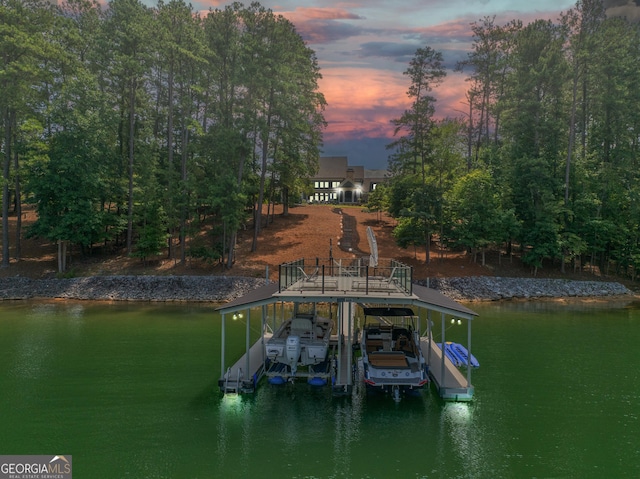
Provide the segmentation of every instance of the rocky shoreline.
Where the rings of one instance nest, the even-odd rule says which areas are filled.
[[[492,301],[518,299],[533,299],[548,298],[552,299],[567,298],[585,298],[631,296],[635,294],[622,284],[615,282],[589,281],[579,281],[559,279],[521,278],[480,276],[478,277],[434,278],[428,281],[419,281],[418,283],[435,289],[452,299],[459,301]]]
[[[220,276],[95,276],[65,279],[33,279],[21,277],[0,278],[0,300],[41,299],[104,300],[109,301],[156,301],[223,302],[235,299],[264,284],[264,279]]]
[[[220,276],[96,276],[66,279],[33,279],[22,277],[0,278],[0,300],[51,299],[125,301],[178,301],[201,302],[225,302],[235,299],[264,284],[264,279]],[[576,281],[557,279],[515,278],[481,276],[477,277],[435,278],[417,283],[436,289],[452,299],[460,301],[491,301],[517,299],[598,297],[631,296],[633,292],[620,283],[595,281]]]

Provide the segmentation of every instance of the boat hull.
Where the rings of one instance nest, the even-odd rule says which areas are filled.
[[[388,391],[404,391],[424,388],[428,383],[428,371],[426,363],[419,346],[416,335],[413,331],[402,326],[392,326],[386,327],[375,326],[364,328],[361,345],[363,366],[364,382],[369,389]]]
[[[265,344],[265,354],[271,363],[288,365],[293,376],[299,367],[315,365],[325,362],[328,355],[330,338],[332,327],[332,320],[312,315],[298,315],[284,322]]]

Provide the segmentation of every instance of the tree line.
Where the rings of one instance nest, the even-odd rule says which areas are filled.
[[[546,263],[560,267],[588,265],[634,277],[640,266],[640,171],[639,166],[640,108],[640,28],[623,18],[606,17],[601,0],[580,0],[556,21],[537,20],[525,25],[517,19],[499,26],[491,16],[472,23],[473,47],[456,69],[466,73],[468,86],[460,117],[436,120],[436,100],[432,92],[445,78],[442,54],[428,47],[418,49],[405,73],[410,85],[407,93],[412,105],[394,122],[397,136],[389,146],[392,177],[386,188],[377,189],[371,198],[370,207],[387,209],[399,221],[394,233],[400,246],[426,247],[427,262],[434,239],[444,246],[465,248],[484,261],[487,250],[509,255],[516,249],[534,274]]]
[[[237,232],[251,216],[255,219],[253,249],[257,248],[258,234],[263,224],[261,205],[299,195],[317,168],[323,128],[325,101],[317,86],[321,77],[315,53],[307,47],[291,22],[254,2],[248,6],[238,3],[200,15],[182,0],[159,1],[153,9],[136,0],[111,0],[104,9],[94,0],[67,0],[56,6],[45,0],[0,0],[0,150],[3,160],[2,223],[2,267],[10,266],[10,243],[14,244],[14,257],[19,260],[23,201],[36,205],[37,221],[27,233],[58,243],[60,269],[64,271],[69,243],[87,251],[97,246],[126,249],[127,253],[145,259],[169,247],[169,256],[184,261],[187,256],[232,263]],[[10,238],[8,218],[12,212],[17,218],[16,238]]]

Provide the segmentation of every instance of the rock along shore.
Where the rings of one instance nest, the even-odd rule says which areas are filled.
[[[0,300],[33,299],[63,299],[86,300],[128,301],[166,301],[221,302],[233,300],[264,284],[264,279],[220,276],[94,276],[66,279],[31,279],[22,277],[0,278]]]
[[[264,279],[220,276],[95,276],[66,279],[33,279],[21,277],[0,278],[0,300],[41,299],[103,300],[112,301],[179,301],[202,302],[226,302],[242,296],[265,283]],[[497,300],[576,297],[599,297],[631,295],[635,294],[620,283],[593,281],[574,281],[558,279],[483,277],[434,278],[417,283],[436,289],[452,299],[460,301],[493,301]]]
[[[634,293],[623,285],[616,282],[588,281],[578,281],[559,279],[518,278],[481,276],[479,277],[433,278],[428,281],[419,281],[418,283],[435,289],[452,299],[459,301],[490,301],[518,299],[600,297],[633,295]]]

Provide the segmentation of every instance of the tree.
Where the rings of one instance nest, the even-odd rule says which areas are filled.
[[[127,226],[126,247],[129,254],[133,251],[134,198],[136,143],[145,144],[139,137],[144,130],[140,122],[139,116],[152,59],[151,55],[152,35],[151,21],[152,17],[151,12],[138,0],[111,0],[105,21],[102,42],[105,47],[103,65],[107,70],[104,80],[107,88],[118,100],[117,104],[121,115],[121,122],[119,136],[120,152],[126,163],[127,179]]]
[[[158,129],[157,136],[158,141],[164,148],[166,139],[166,175],[165,179],[168,207],[172,231],[179,224],[179,241],[181,245],[181,262],[186,260],[186,224],[189,214],[188,201],[190,190],[188,162],[192,154],[190,146],[194,131],[201,128],[195,117],[203,79],[203,72],[206,68],[204,35],[199,16],[194,14],[190,6],[185,4],[183,0],[171,0],[167,3],[162,2],[158,4],[158,22],[160,26],[160,34],[157,39],[157,49],[156,75],[162,78],[166,76],[166,80],[158,82],[158,96],[162,97],[166,91],[166,129]],[[169,257],[173,255],[173,235],[169,237]],[[179,153],[180,162],[176,162],[173,157]],[[161,104],[160,98],[156,101]]]
[[[116,120],[105,104],[105,95],[99,91],[95,77],[77,69],[78,76],[67,78],[57,98],[51,104],[51,121],[59,126],[48,141],[49,148],[48,155],[40,155],[29,162],[28,190],[34,197],[38,218],[30,233],[46,238],[61,245],[59,263],[61,272],[65,270],[66,243],[77,244],[84,248],[89,248],[95,243],[112,239],[121,230],[104,206],[110,193],[107,179],[111,172],[113,160],[110,156],[114,139],[112,132]]]
[[[596,236],[599,240],[590,245],[590,249],[599,253],[599,264],[602,269],[610,258],[624,264],[625,259],[616,255],[630,248],[621,246],[628,242],[638,223],[637,210],[632,206],[638,190],[638,137],[640,130],[640,117],[635,106],[640,99],[638,76],[640,72],[637,60],[639,53],[640,29],[621,18],[609,18],[603,22],[597,32],[592,61],[588,76],[589,91],[588,106],[589,116],[586,145],[588,152],[585,158],[590,174],[589,187],[597,199],[596,207],[591,216],[598,225],[615,225],[616,233],[611,235],[611,228],[607,226]]]
[[[367,201],[367,208],[371,211],[380,212],[389,210],[389,196],[390,192],[389,188],[387,184],[382,183],[377,185],[375,189],[368,194]],[[380,219],[379,215],[377,219]]]
[[[513,50],[515,36],[522,27],[522,22],[514,20],[503,26],[495,26],[495,17],[485,17],[480,21],[471,24],[474,38],[472,49],[466,60],[459,62],[456,67],[460,72],[467,68],[473,69],[467,79],[471,85],[467,93],[469,108],[468,120],[469,124],[469,158],[471,159],[471,143],[475,152],[474,163],[478,165],[482,148],[489,145],[493,133],[493,143],[497,145],[500,135],[501,103],[506,87],[506,78],[511,67],[510,58]],[[471,139],[475,133],[475,142]]]
[[[424,184],[426,180],[426,167],[431,157],[429,135],[431,131],[436,99],[429,93],[441,83],[446,75],[444,67],[442,54],[427,46],[418,49],[404,74],[410,78],[410,85],[406,94],[413,101],[410,109],[406,110],[400,118],[391,120],[395,127],[394,136],[403,131],[404,135],[400,139],[390,145],[391,148],[400,146],[400,153],[393,157],[392,162],[397,163],[396,169],[409,173],[416,173],[420,175]]]
[[[241,17],[243,6],[238,2],[221,10],[211,10],[203,20],[206,50],[205,54],[209,67],[205,74],[206,80],[204,95],[206,99],[202,123],[203,127],[203,136],[200,149],[207,178],[213,183],[222,183],[234,193],[228,196],[216,187],[203,186],[204,195],[223,225],[222,255],[226,255],[226,267],[231,269],[233,261],[233,253],[236,241],[237,229],[243,220],[245,204],[237,199],[241,198],[245,199],[246,190],[247,160],[250,154],[249,134],[252,130],[248,94],[245,84],[246,80],[244,58],[249,54],[243,42],[243,31],[244,27]]]
[[[398,219],[398,224],[394,229],[392,233],[398,245],[403,248],[414,247],[414,258],[417,253],[416,247],[425,246],[424,226],[418,217],[414,216],[410,217],[402,217]]]
[[[578,95],[580,82],[587,86],[587,74],[590,64],[590,59],[594,46],[594,36],[605,17],[604,7],[601,0],[578,0],[575,7],[561,17],[562,26],[566,29],[569,41],[566,50],[567,58],[570,66],[571,84],[571,107],[569,123],[569,130],[565,174],[565,187],[564,196],[565,206],[569,207],[569,200],[572,158],[574,154],[577,123],[577,113],[580,99]],[[583,95],[582,101],[584,105],[586,100]]]
[[[565,94],[566,63],[561,51],[565,40],[560,29],[548,21],[538,20],[528,25],[517,33],[512,59],[512,68],[507,79],[508,87],[504,99],[503,131],[508,139],[508,146],[505,150],[505,169],[509,171],[516,217],[522,222],[521,244],[527,250],[522,259],[533,266],[536,271],[544,259],[557,257],[562,218],[559,201],[562,194],[564,138],[567,134],[567,111],[564,100]]]
[[[435,112],[435,98],[430,93],[444,78],[446,74],[443,64],[442,54],[428,47],[418,49],[404,74],[410,78],[410,85],[407,92],[408,97],[413,100],[410,109],[406,110],[400,118],[391,121],[395,126],[395,136],[402,132],[403,136],[388,146],[397,150],[390,160],[390,167],[398,176],[407,180],[393,181],[391,186],[394,191],[391,195],[390,210],[392,214],[413,218],[411,222],[402,224],[413,228],[418,226],[422,227],[423,244],[426,248],[426,262],[430,262],[430,250],[431,236],[442,209],[442,190],[437,178],[431,175],[438,169],[436,154],[433,116]],[[413,183],[416,187],[404,194],[397,189],[404,183]]]
[[[480,250],[482,254],[482,265],[485,265],[485,252],[487,247],[500,241],[503,228],[502,220],[503,216],[497,186],[489,172],[485,170],[475,170],[458,179],[447,198],[451,231],[448,235],[454,244],[464,247],[474,252]]]
[[[283,193],[287,196],[290,189],[295,183],[297,176],[308,176],[316,171],[324,119],[321,113],[325,104],[324,98],[318,91],[319,70],[314,52],[307,48],[292,23],[281,16],[276,16],[270,11],[259,8],[253,3],[251,8],[244,13],[253,59],[250,65],[251,71],[250,95],[257,106],[255,119],[256,145],[260,180],[254,216],[254,232],[252,251],[257,249],[258,235],[262,226],[262,206],[264,201],[266,180],[270,164],[278,172]]]
[[[54,22],[54,10],[50,2],[35,0],[5,0],[0,3],[0,90],[1,138],[0,142],[3,152],[2,223],[2,268],[8,267],[10,263],[9,252],[9,225],[8,220],[10,202],[11,166],[14,162],[16,193],[16,205],[20,205],[20,178],[17,171],[19,154],[16,144],[21,124],[36,116],[38,111],[46,99],[42,97],[43,87],[50,75],[48,68],[42,68],[42,64],[49,58],[55,57],[57,53],[48,39],[53,36]]]

